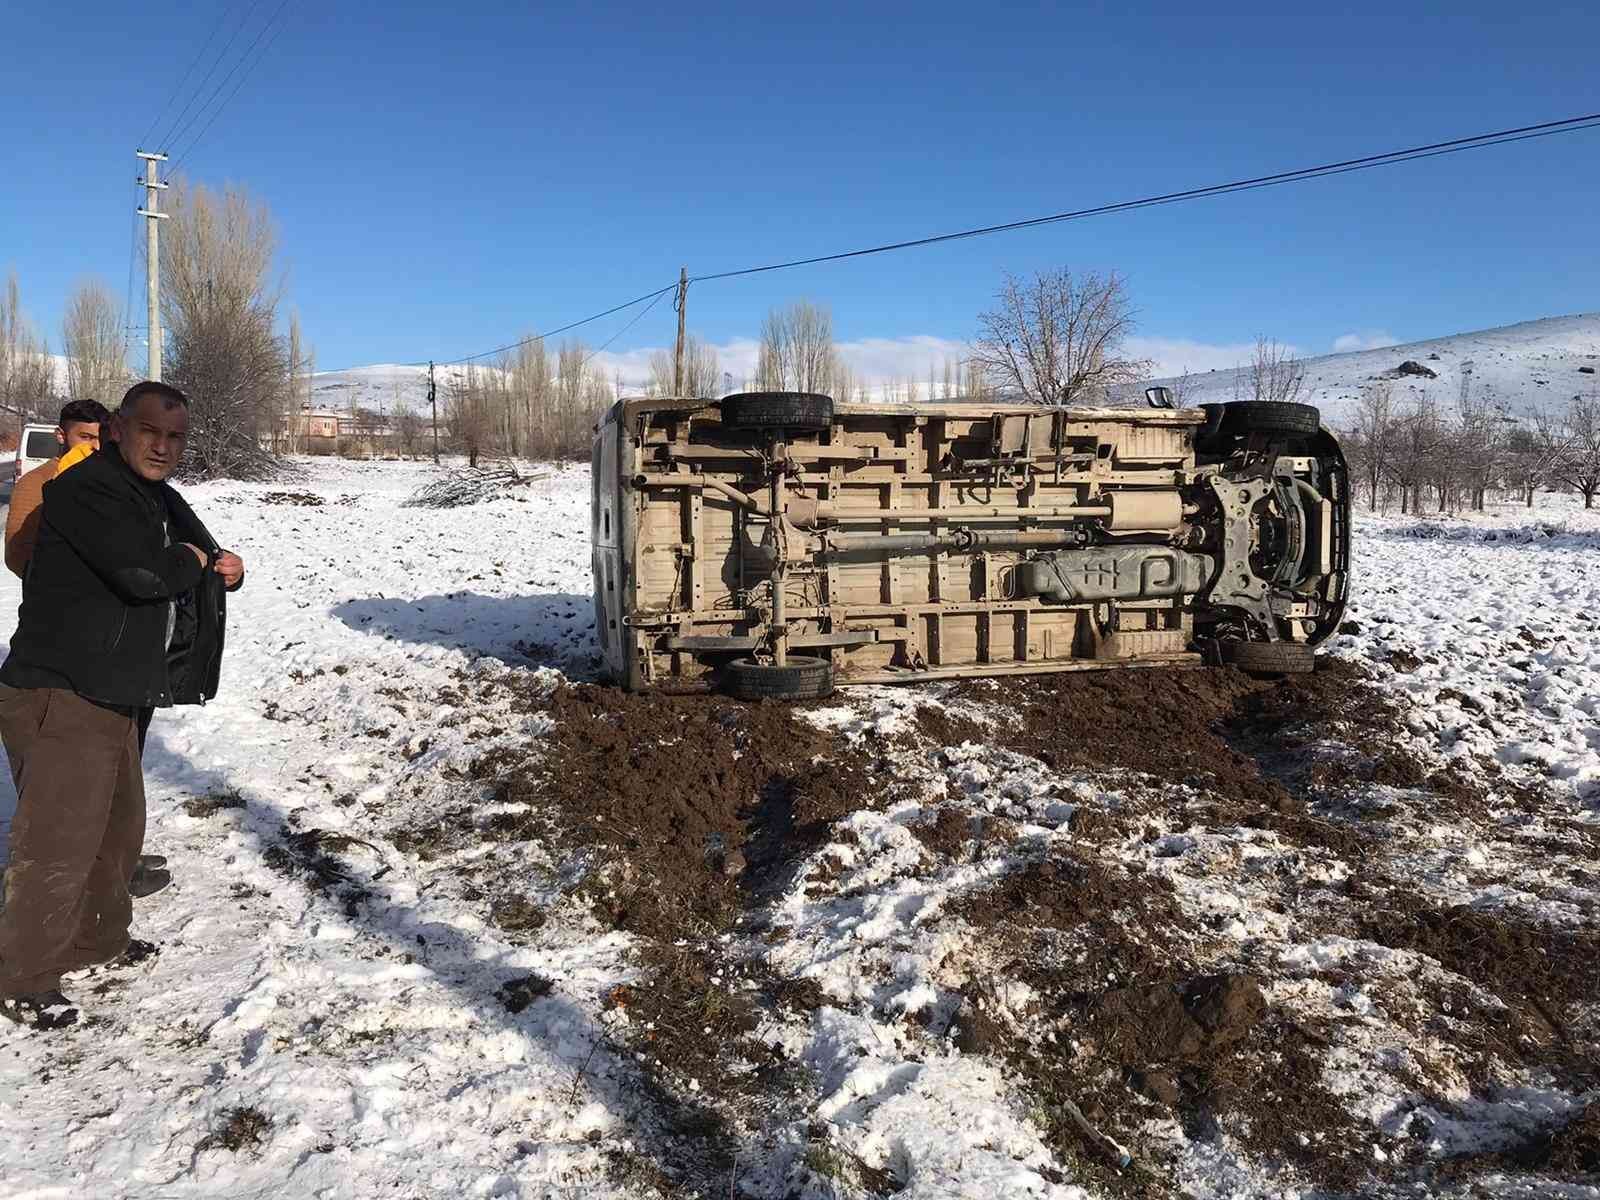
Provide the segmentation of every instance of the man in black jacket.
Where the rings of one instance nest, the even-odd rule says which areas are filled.
[[[217,693],[225,623],[225,592],[242,584],[243,561],[218,547],[184,500],[165,482],[181,461],[188,428],[188,400],[175,388],[148,380],[130,388],[111,424],[110,439],[98,452],[45,486],[40,530],[9,655],[0,671],[0,730],[18,792],[0,933],[0,1015],[43,1029],[72,1024],[78,1013],[59,992],[62,973],[118,957],[129,949],[129,878],[142,846],[146,818],[141,756],[144,734],[154,707],[203,702]]]

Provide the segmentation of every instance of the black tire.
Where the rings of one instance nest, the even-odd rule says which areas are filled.
[[[1222,662],[1253,674],[1272,675],[1304,674],[1314,671],[1315,655],[1312,647],[1304,643],[1278,642],[1271,643],[1225,640],[1218,643]]]
[[[752,430],[792,430],[803,431],[826,430],[832,424],[834,407],[832,398],[826,395],[795,392],[753,392],[730,395],[721,400],[722,422],[729,427]]]
[[[739,700],[806,700],[826,697],[833,692],[832,664],[827,660],[800,656],[789,656],[785,665],[765,664],[749,659],[734,660],[724,669],[722,683],[728,694]]]
[[[1315,434],[1320,428],[1320,412],[1316,407],[1297,403],[1262,401],[1235,401],[1222,406],[1220,429],[1223,435],[1242,436],[1257,433],[1284,436],[1307,436]]]

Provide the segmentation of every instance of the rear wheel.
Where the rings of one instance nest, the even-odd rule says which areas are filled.
[[[729,427],[750,430],[797,430],[812,431],[829,429],[833,419],[833,399],[826,395],[796,392],[752,392],[726,396],[720,403],[723,423]]]
[[[723,673],[723,686],[729,695],[742,700],[801,700],[821,698],[830,695],[833,689],[832,666],[828,660],[801,656],[789,656],[783,666],[741,658],[728,664]]]
[[[1315,654],[1312,647],[1304,643],[1284,642],[1252,642],[1225,640],[1218,643],[1221,657],[1224,663],[1254,674],[1277,675],[1311,673],[1314,669]]]
[[[1265,401],[1237,401],[1224,404],[1220,425],[1222,434],[1241,436],[1257,433],[1273,435],[1304,436],[1315,434],[1320,426],[1320,412],[1316,407],[1297,403]]]

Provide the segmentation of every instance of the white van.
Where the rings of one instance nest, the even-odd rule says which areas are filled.
[[[13,478],[13,484],[29,471],[38,466],[59,456],[61,447],[56,435],[56,426],[42,423],[31,423],[23,426],[20,434]]]

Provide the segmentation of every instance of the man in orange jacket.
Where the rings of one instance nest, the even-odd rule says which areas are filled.
[[[33,469],[16,482],[10,500],[5,529],[5,560],[7,568],[20,578],[24,576],[38,533],[43,485],[57,475],[62,463],[61,456]],[[80,446],[87,445],[91,451],[99,447],[102,424],[109,421],[111,415],[104,406],[93,400],[78,400],[63,406],[55,433],[63,457]]]

